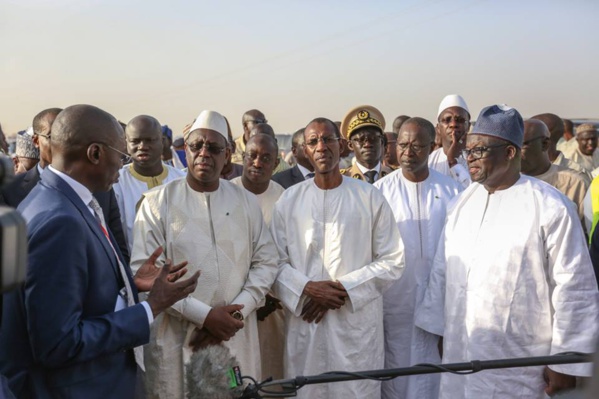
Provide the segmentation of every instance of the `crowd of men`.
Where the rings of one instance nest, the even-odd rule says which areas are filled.
[[[292,135],[291,157],[282,157],[274,130],[262,112],[253,108],[242,116],[243,133],[234,141],[229,121],[217,111],[203,110],[174,141],[172,130],[150,115],[138,115],[125,124],[99,108],[87,105],[45,109],[33,118],[32,127],[17,136],[15,180],[0,191],[2,202],[17,208],[27,222],[30,253],[25,285],[3,296],[0,330],[0,371],[6,383],[5,397],[23,398],[183,398],[191,395],[186,374],[192,356],[215,346],[226,347],[245,376],[279,379],[335,371],[357,371],[406,367],[420,363],[445,363],[540,356],[569,352],[594,353],[599,335],[599,295],[593,261],[599,266],[599,155],[596,126],[588,124],[577,126],[549,112],[524,120],[517,110],[503,104],[484,107],[474,124],[466,101],[455,93],[441,100],[435,124],[421,117],[398,116],[388,133],[382,112],[370,105],[355,106],[338,122],[318,116]],[[573,389],[591,375],[591,363],[493,370],[468,375],[424,374],[384,381],[364,380],[303,386],[297,393],[301,398],[540,398]]]

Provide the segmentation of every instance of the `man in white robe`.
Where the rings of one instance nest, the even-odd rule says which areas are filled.
[[[578,164],[587,171],[593,171],[599,167],[599,150],[597,147],[598,138],[597,129],[593,124],[586,123],[581,125],[576,128],[576,140],[578,145],[574,152],[573,151],[569,157],[570,159]]]
[[[462,156],[461,152],[464,148],[465,138],[470,126],[470,113],[467,105],[464,99],[458,94],[453,94],[445,96],[439,106],[437,117],[436,133],[441,143],[441,147],[431,153],[428,160],[429,168],[452,178],[464,188],[468,187],[471,181],[467,168],[466,161]]]
[[[151,116],[141,115],[133,118],[126,126],[125,131],[127,146],[127,151],[131,156],[132,163],[124,166],[119,172],[119,182],[113,186],[119,208],[128,248],[130,254],[132,247],[132,231],[136,213],[144,192],[165,183],[185,176],[185,172],[163,163],[161,157],[163,151],[162,128],[159,122]]]
[[[270,225],[273,210],[276,202],[285,190],[281,185],[271,180],[272,174],[278,163],[278,146],[275,138],[268,134],[258,134],[250,137],[246,144],[243,160],[243,172],[242,176],[232,179],[231,183],[236,184],[256,196],[266,225]],[[276,379],[283,379],[283,356],[285,336],[284,331],[284,314],[279,300],[271,295],[266,295],[266,305],[257,310],[262,370],[263,378],[272,377]]]
[[[385,343],[385,369],[407,367],[420,363],[440,363],[438,348],[439,336],[430,333],[414,326],[414,312],[416,307],[422,300],[431,269],[436,248],[444,225],[447,204],[459,191],[461,187],[453,179],[429,168],[427,162],[428,157],[434,144],[434,126],[427,120],[418,117],[409,119],[402,124],[397,141],[397,156],[401,168],[374,184],[384,195],[391,207],[405,247],[405,269],[401,279],[395,283],[383,296]],[[425,374],[396,378],[382,384],[382,395],[384,399],[406,398],[423,399],[437,399],[440,378],[440,374]]]
[[[440,240],[424,301],[417,310],[416,325],[430,332],[444,337],[443,363],[540,356],[570,351],[593,353],[599,325],[598,292],[582,229],[574,205],[558,190],[537,179],[520,174],[520,155],[523,139],[523,120],[515,109],[503,106],[490,106],[482,110],[472,133],[467,136],[466,153],[473,184],[449,204],[445,228]],[[541,398],[575,386],[575,376],[590,375],[590,364],[567,365],[490,370],[463,376],[444,373],[441,379],[440,398]]]
[[[548,157],[547,150],[549,143],[550,134],[548,128],[541,120],[533,119],[529,119],[524,122],[524,130],[523,143],[521,155],[521,172],[526,175],[532,176],[549,184],[556,188],[574,202],[578,210],[580,219],[584,223],[583,200],[589,186],[584,175],[573,170],[552,164]]]
[[[557,142],[564,136],[565,130],[564,122],[558,115],[550,113],[545,113],[536,115],[530,118],[542,121],[547,127],[550,133],[549,143],[547,149],[547,154],[551,162],[555,165],[568,168],[580,173],[583,175],[588,186],[590,183],[593,178],[591,174],[592,169],[587,170],[579,164],[571,159],[572,154],[578,147],[578,141],[575,139],[571,140],[574,145],[568,145],[567,150],[561,150],[557,148]]]
[[[338,168],[340,148],[338,127],[326,118],[317,118],[306,127],[304,152],[315,168],[315,177],[288,188],[274,207],[272,230],[283,263],[274,286],[275,292],[287,309],[286,320],[285,376],[312,375],[330,371],[358,371],[383,368],[384,346],[382,312],[382,293],[401,276],[404,264],[402,243],[389,206],[380,192],[367,183],[341,175]],[[306,385],[299,390],[298,398],[380,398],[380,383],[368,379],[341,383]],[[360,121],[374,126],[370,118]]]
[[[242,374],[260,378],[260,356],[255,311],[262,303],[276,276],[278,255],[268,228],[264,223],[255,197],[242,188],[218,178],[228,155],[226,122],[220,114],[212,111],[202,111],[186,136],[186,154],[189,167],[187,177],[170,182],[147,192],[138,212],[134,228],[134,243],[131,262],[134,271],[147,252],[160,245],[165,248],[164,255],[179,263],[182,258],[189,261],[188,270],[202,270],[202,281],[192,295],[174,305],[167,313],[156,319],[152,326],[150,343],[145,347],[146,380],[148,398],[185,398],[184,364],[189,360],[192,348],[197,349],[210,344],[225,344],[240,364]]]

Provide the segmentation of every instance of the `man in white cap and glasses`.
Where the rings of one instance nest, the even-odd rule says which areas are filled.
[[[448,208],[445,228],[438,247],[424,300],[417,311],[416,326],[443,337],[443,363],[542,356],[571,351],[591,353],[595,350],[599,324],[599,295],[583,232],[574,204],[556,189],[537,179],[520,174],[521,148],[523,144],[523,121],[517,110],[506,106],[494,105],[482,110],[473,131],[467,137],[464,153],[473,182]],[[440,398],[503,398],[508,397],[541,398],[576,386],[576,376],[590,376],[591,368],[588,363],[545,367],[507,368],[460,376],[446,373],[441,376]]]
[[[438,109],[436,131],[441,143],[441,147],[431,153],[428,162],[430,168],[451,177],[464,188],[468,187],[471,182],[467,167],[466,162],[461,153],[464,148],[466,135],[470,127],[470,113],[467,105],[464,99],[459,94],[450,94],[445,97],[440,104]]]
[[[152,327],[152,338],[145,350],[147,398],[184,398],[187,391],[184,375],[185,365],[194,349],[204,350],[205,346],[222,343],[228,347],[239,363],[242,374],[260,378],[260,351],[258,339],[256,311],[270,289],[277,273],[278,255],[268,228],[264,223],[259,205],[253,195],[242,188],[219,178],[230,150],[227,144],[227,125],[224,117],[215,111],[202,111],[184,137],[188,172],[186,178],[173,181],[147,192],[138,212],[133,231],[132,266],[134,270],[154,247],[163,246],[166,257],[189,260],[189,271],[201,270],[203,279],[193,294],[176,304],[165,314],[157,318]]]

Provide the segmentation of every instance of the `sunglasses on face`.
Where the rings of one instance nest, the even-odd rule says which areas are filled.
[[[205,147],[209,153],[214,154],[212,155],[217,155],[225,151],[225,147],[220,146],[214,143],[207,143],[203,141],[199,141],[194,143],[190,143],[186,142],[187,146],[192,153],[198,153]]]

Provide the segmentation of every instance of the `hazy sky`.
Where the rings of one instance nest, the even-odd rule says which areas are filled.
[[[543,112],[553,112],[563,117],[599,117],[599,22],[599,0],[552,1],[443,0],[423,1],[283,1],[152,1],[0,0],[0,122],[8,135],[29,126],[35,114],[45,108],[83,103],[98,105],[125,122],[139,114],[151,114],[172,127],[176,135],[204,109],[216,110],[228,117],[235,135],[240,134],[242,112],[254,108],[262,110],[277,133],[293,132],[318,115],[340,120],[354,105],[371,104],[383,111],[389,127],[397,115],[421,116],[433,120],[442,97],[453,92],[464,95],[474,119],[482,107],[494,103],[506,103],[519,109],[524,117]]]

